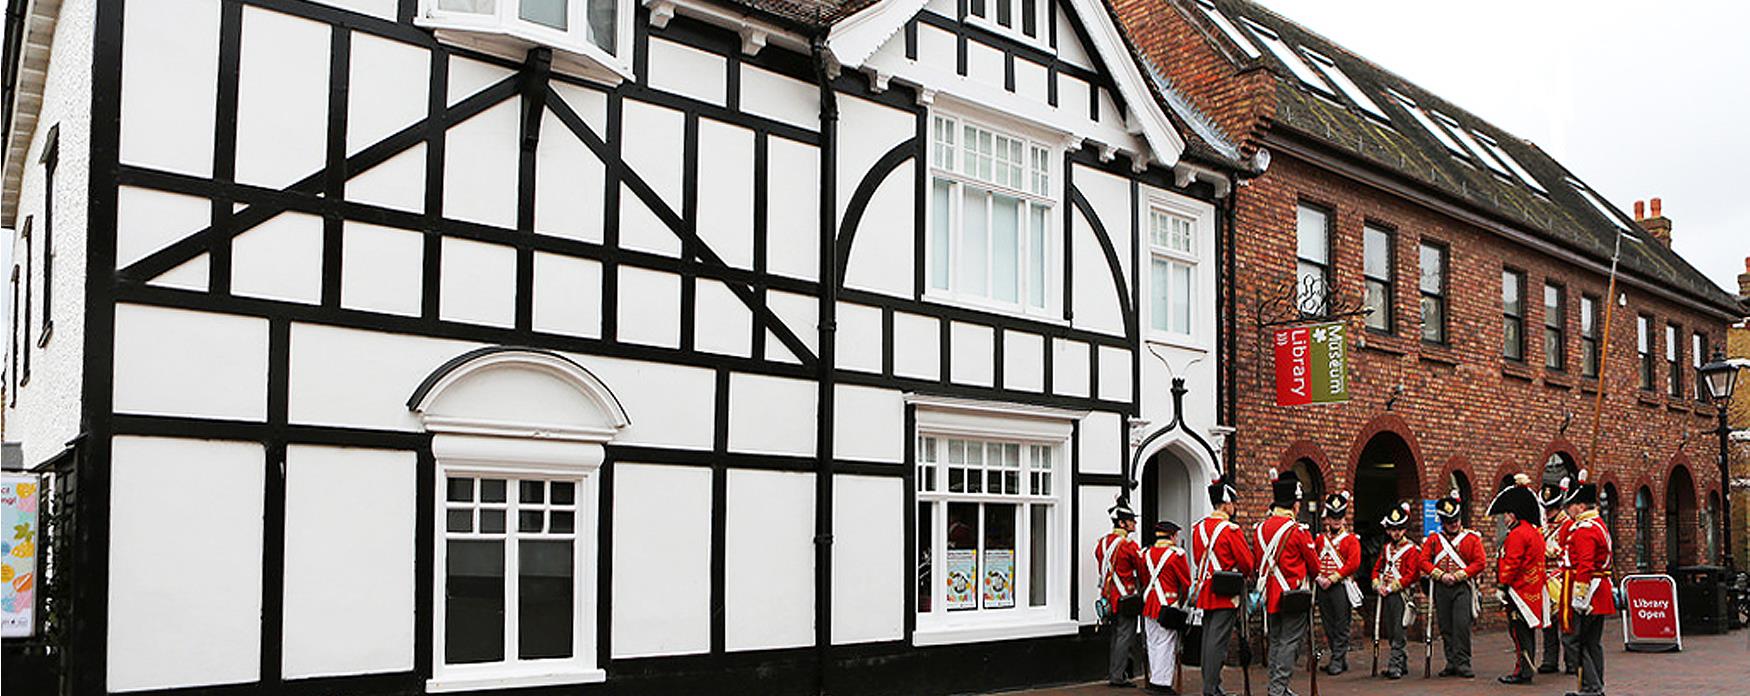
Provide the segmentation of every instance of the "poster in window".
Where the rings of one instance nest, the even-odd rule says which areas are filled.
[[[945,573],[946,591],[945,605],[948,610],[977,608],[977,551],[970,549],[952,549],[947,552]]]
[[[38,523],[38,500],[39,486],[37,476],[6,474],[0,482],[0,563],[0,637],[11,638],[30,637],[34,632],[34,621]]]
[[[987,609],[1014,607],[1015,553],[1013,549],[992,549],[985,551],[984,557],[985,565],[982,590],[983,607]]]

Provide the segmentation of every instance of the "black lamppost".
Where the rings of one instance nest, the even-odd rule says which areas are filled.
[[[1716,349],[1710,362],[1700,367],[1699,370],[1718,412],[1719,424],[1716,432],[1719,439],[1719,469],[1722,492],[1722,515],[1723,565],[1731,572],[1735,572],[1732,555],[1731,526],[1731,479],[1729,465],[1729,439],[1731,431],[1728,421],[1728,413],[1740,368],[1750,366],[1750,361],[1740,360],[1728,360],[1720,349]]]

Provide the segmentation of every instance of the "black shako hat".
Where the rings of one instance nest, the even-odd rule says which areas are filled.
[[[1492,516],[1511,512],[1520,520],[1539,526],[1544,524],[1543,506],[1538,495],[1531,487],[1531,478],[1521,473],[1514,476],[1513,483],[1496,495],[1485,514]]]
[[[1156,522],[1153,528],[1154,536],[1162,538],[1168,537],[1179,532],[1181,528],[1178,524],[1169,520],[1162,520]]]
[[[1224,503],[1237,503],[1237,491],[1226,476],[1215,478],[1208,487],[1208,493],[1212,506],[1217,507]]]
[[[1351,496],[1349,492],[1343,491],[1326,497],[1324,504],[1324,517],[1340,519],[1345,517],[1348,513]]]
[[[1381,525],[1389,529],[1406,527],[1410,519],[1410,512],[1411,508],[1409,502],[1401,502],[1398,507],[1392,509],[1388,513],[1382,520]]]
[[[1571,504],[1577,504],[1598,505],[1598,486],[1594,483],[1589,481],[1589,471],[1582,469],[1577,475],[1578,483],[1571,488],[1566,503]]]
[[[1296,474],[1292,471],[1278,473],[1275,469],[1269,470],[1272,488],[1272,506],[1286,509],[1291,508],[1303,499],[1303,490]]]
[[[1111,517],[1114,522],[1119,522],[1127,520],[1134,520],[1137,516],[1130,506],[1127,497],[1120,495],[1113,506],[1109,510]]]
[[[1447,496],[1436,503],[1436,514],[1442,523],[1460,518],[1463,510],[1463,501],[1460,492],[1456,489],[1449,492]]]

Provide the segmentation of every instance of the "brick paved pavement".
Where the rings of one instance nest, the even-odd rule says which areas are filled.
[[[1743,629],[1724,636],[1686,636],[1682,653],[1632,653],[1621,650],[1621,624],[1614,620],[1607,625],[1605,646],[1606,690],[1612,696],[1679,695],[1683,696],[1750,695],[1750,638]],[[1494,678],[1511,670],[1511,641],[1503,630],[1478,634],[1472,651],[1477,675],[1476,679],[1421,679],[1422,644],[1411,645],[1412,676],[1396,681],[1368,677],[1371,644],[1363,640],[1364,649],[1350,654],[1351,671],[1336,678],[1321,674],[1319,682],[1321,696],[1484,694],[1558,695],[1576,688],[1574,677],[1562,675],[1539,675],[1533,685],[1510,687],[1497,683]],[[1146,694],[1141,690],[1117,690],[1098,683],[1007,693],[1007,696],[1115,696],[1119,694]],[[1200,684],[1194,668],[1188,666],[1182,673],[1181,693],[1199,694]],[[1238,693],[1242,683],[1238,667],[1228,667],[1223,686]],[[1310,696],[1307,674],[1297,667],[1292,687],[1302,696]],[[1252,669],[1253,693],[1258,696],[1265,694],[1263,667],[1256,665]],[[1433,670],[1442,669],[1440,646],[1436,643]]]

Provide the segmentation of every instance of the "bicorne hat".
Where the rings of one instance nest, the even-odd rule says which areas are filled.
[[[1341,519],[1347,515],[1351,496],[1348,492],[1344,491],[1326,497],[1324,504],[1324,517]]]
[[[1544,523],[1543,506],[1538,495],[1531,487],[1531,478],[1523,473],[1514,475],[1513,483],[1496,495],[1485,514],[1492,516],[1511,512],[1520,520],[1540,526]]]
[[[1463,510],[1463,501],[1460,492],[1456,489],[1449,492],[1447,496],[1436,503],[1436,514],[1442,522],[1459,519]]]
[[[1401,502],[1398,507],[1393,508],[1382,520],[1381,525],[1389,529],[1406,527],[1410,519],[1410,512],[1411,508],[1409,502]]]

